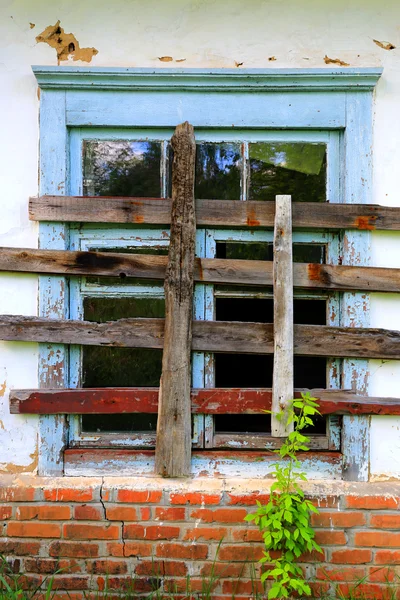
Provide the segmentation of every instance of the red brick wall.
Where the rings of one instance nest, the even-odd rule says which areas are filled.
[[[90,478],[41,479],[33,477],[11,481],[0,478],[0,554],[7,557],[14,571],[23,573],[26,585],[35,585],[59,569],[63,570],[55,576],[55,586],[61,590],[68,590],[71,598],[79,598],[87,588],[104,589],[107,579],[109,587],[120,589],[134,584],[138,591],[148,591],[161,584],[168,590],[172,585],[184,591],[189,574],[193,590],[200,589],[211,572],[217,551],[215,597],[249,596],[253,588],[251,562],[262,556],[261,536],[255,527],[243,522],[244,515],[254,508],[256,498],[264,502],[268,497],[268,483],[251,481],[232,482],[222,481],[165,482],[149,479],[102,480]],[[356,581],[366,578],[359,588],[370,598],[386,597],[387,581],[394,581],[400,568],[400,484],[348,484],[333,482],[324,485],[308,484],[307,491],[320,509],[320,514],[313,517],[317,540],[323,548],[324,555],[305,556],[302,561],[307,575],[317,588],[328,589],[338,585],[343,592]]]

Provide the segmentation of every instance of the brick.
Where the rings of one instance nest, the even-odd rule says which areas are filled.
[[[187,573],[187,568],[184,562],[172,561],[160,561],[153,560],[149,561],[140,561],[137,565],[135,571],[135,575],[144,575],[156,577],[165,576],[185,576]]]
[[[313,505],[319,509],[330,508],[338,508],[340,504],[340,496],[334,495],[330,495],[319,497],[307,496],[305,497],[314,504]]]
[[[338,550],[332,551],[331,563],[336,564],[363,564],[368,563],[372,561],[372,551],[365,549],[355,549]]]
[[[77,520],[93,520],[95,521],[104,519],[104,511],[102,507],[93,506],[93,505],[82,504],[74,507],[74,518]]]
[[[316,582],[308,582],[312,592],[311,597],[314,598],[324,597],[328,596],[329,588],[330,590],[330,584],[328,583]]]
[[[2,541],[0,539],[0,554],[7,555],[31,556],[36,555],[39,553],[41,546],[40,542],[21,542],[12,540]]]
[[[108,574],[112,575],[121,574],[127,574],[127,562],[123,561],[103,560],[97,560],[87,564],[87,569],[88,573],[95,574]]]
[[[184,504],[195,505],[216,505],[220,504],[221,500],[221,494],[205,494],[198,492],[192,493],[170,493],[170,503],[174,505],[179,504],[186,505]]]
[[[243,522],[244,518],[247,514],[246,509],[240,509],[220,508],[215,510],[207,509],[199,509],[192,511],[191,518],[196,519],[200,519],[205,522],[209,523],[213,522],[228,523],[239,523]]]
[[[44,489],[44,497],[46,501],[53,502],[90,502],[93,498],[93,490],[89,488],[89,489],[60,488],[59,488],[52,489]]]
[[[24,564],[25,571],[28,572],[44,574],[53,574],[59,570],[66,570],[69,572],[80,572],[81,569],[78,563],[74,560],[38,558],[28,558],[30,559],[25,559]]]
[[[59,538],[61,534],[61,528],[60,524],[50,523],[18,522],[9,522],[7,526],[7,536],[12,537],[46,538]]]
[[[369,572],[369,580],[372,582],[388,583],[392,583],[396,579],[398,582],[398,576],[393,568],[394,567],[370,567]]]
[[[31,487],[17,486],[19,487],[0,487],[0,501],[9,502],[30,502],[35,500],[35,488]]]
[[[34,588],[38,588],[43,580],[42,576],[29,574],[30,575],[22,574],[18,576],[18,589],[27,590],[31,590]],[[11,587],[16,588],[15,584],[12,578],[5,576],[4,578]],[[22,598],[26,595],[20,595],[16,590],[15,592],[11,592],[10,597],[13,597],[14,593],[16,598],[20,597]]]
[[[49,555],[53,557],[64,556],[62,557],[81,558],[86,558],[97,557],[99,552],[99,548],[98,544],[90,543],[88,542],[84,543],[62,542],[54,542],[50,544]]]
[[[184,540],[194,540],[203,539],[209,541],[221,541],[227,537],[227,528],[209,528],[197,527],[199,528],[188,529],[185,534]]]
[[[158,544],[156,550],[156,557],[175,558],[195,560],[206,559],[208,555],[208,546],[204,544],[194,544],[186,545],[175,543],[168,543],[164,544]]]
[[[400,533],[382,532],[366,531],[361,532],[357,532],[355,535],[355,546],[381,547],[385,548],[390,547],[400,547]]]
[[[231,578],[229,577],[240,578],[243,574],[243,565],[239,563],[233,564],[223,564],[216,562],[207,562],[201,569],[200,575],[206,577]]]
[[[348,528],[365,525],[366,521],[364,513],[359,512],[322,512],[319,514],[311,514],[311,523],[312,527],[333,527]]]
[[[334,531],[316,530],[315,535],[315,541],[320,545],[346,545],[347,541],[345,533],[342,531]]]
[[[263,504],[267,504],[270,499],[270,495],[265,494],[261,494],[257,492],[254,493],[237,495],[229,493],[227,494],[229,498],[228,505],[236,505],[253,506],[257,505],[257,500]]]
[[[93,539],[102,540],[119,539],[120,535],[120,526],[118,525],[88,524],[74,523],[64,524],[63,531],[64,538],[75,540],[89,540]]]
[[[163,521],[180,521],[185,520],[186,512],[185,508],[169,507],[166,508],[162,507],[156,507],[155,512],[155,519]]]
[[[124,526],[124,538],[131,539],[146,539],[150,540],[165,539],[171,539],[179,537],[180,531],[180,527],[166,526],[157,525],[147,526],[139,525],[128,525]]]
[[[395,564],[400,564],[400,551],[378,550],[375,554],[375,558],[374,562],[379,565],[380,564],[386,565]]]
[[[124,506],[111,506],[106,508],[106,517],[108,520],[127,521],[137,521],[138,519],[136,508],[132,507]]]
[[[354,508],[371,510],[388,509],[394,509],[398,508],[399,504],[399,499],[391,496],[347,496],[345,499],[345,503],[348,508]]]
[[[372,514],[370,518],[370,526],[372,527],[388,529],[400,529],[400,515],[396,514],[397,515],[389,514]]]
[[[262,534],[259,530],[254,528],[250,529],[241,528],[239,529],[232,529],[231,534],[234,541],[253,542],[263,542]]]
[[[0,520],[7,520],[11,518],[12,516],[12,507],[10,506],[0,506]]]
[[[334,582],[340,581],[355,582],[360,580],[366,577],[366,569],[363,567],[356,566],[358,567],[342,567],[334,569],[325,567],[321,567],[317,568],[316,575],[316,579],[327,580]]]
[[[393,600],[393,590],[386,585],[363,583],[354,585],[348,584],[343,584],[339,583],[337,587],[337,592],[341,597],[348,598],[348,597],[355,598],[379,600]]]
[[[89,578],[82,576],[59,575],[55,575],[52,581],[52,590],[60,590],[64,591],[69,590],[87,590],[89,583]]]
[[[113,542],[107,544],[107,551],[110,556],[119,557],[142,556],[151,556],[153,553],[153,548],[152,544],[140,542],[131,542],[117,543]]]
[[[117,497],[117,502],[128,503],[156,503],[161,501],[162,495],[162,490],[147,490],[143,491],[133,490],[118,490]]]
[[[181,579],[174,577],[173,579],[164,581],[164,591],[170,594],[174,594],[174,598],[176,599],[176,593],[182,592],[183,594],[180,600],[187,600],[188,598],[187,590],[188,586],[188,579]],[[194,592],[203,592],[204,588],[204,579],[198,579],[191,576],[190,579],[190,594],[189,598],[193,598]],[[216,582],[210,586],[210,590],[214,588],[219,584]],[[240,600],[240,598],[235,598],[235,600]],[[212,598],[215,600],[213,595]]]
[[[17,508],[16,515],[17,520],[31,520],[35,519],[42,520],[60,520],[62,521],[71,519],[71,510],[69,506],[51,505],[38,505],[34,505],[24,506],[20,506]]]
[[[263,548],[260,546],[248,545],[250,546],[242,546],[238,545],[226,546],[222,545],[220,549],[218,558],[223,561],[241,562],[244,561],[255,561],[260,559],[263,555]]]
[[[233,598],[240,594],[244,594],[253,597],[258,593],[261,594],[263,593],[263,588],[261,582],[257,580],[251,581],[228,581],[223,581],[222,590],[224,594],[231,594]]]
[[[149,592],[154,591],[154,582],[150,581],[147,579],[140,579],[125,575],[120,577],[97,577],[97,586],[100,591],[104,591],[107,586],[108,590],[116,591],[119,590],[124,591],[129,598],[136,598],[136,594],[140,592]],[[115,599],[122,597],[115,595]],[[108,592],[106,597],[109,598]]]
[[[314,550],[310,552],[306,552],[301,555],[298,559],[298,562],[303,562],[307,563],[314,562],[323,562],[325,559],[325,552],[322,548],[322,552],[321,552]]]
[[[147,521],[151,519],[152,510],[150,507],[144,506],[142,506],[137,509],[140,511],[140,517],[142,521]]]

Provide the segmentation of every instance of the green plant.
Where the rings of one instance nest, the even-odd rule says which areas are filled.
[[[263,583],[269,578],[273,579],[273,583],[268,593],[268,598],[287,598],[294,592],[300,596],[311,596],[310,586],[305,581],[303,571],[296,561],[303,553],[314,551],[322,552],[315,540],[315,533],[310,524],[311,512],[318,513],[311,501],[307,500],[298,482],[307,480],[305,473],[298,470],[301,465],[297,457],[298,451],[307,451],[309,438],[302,433],[305,428],[313,425],[312,417],[319,414],[317,401],[308,393],[301,393],[301,399],[292,400],[286,413],[282,412],[276,415],[278,419],[287,418],[287,426],[294,424],[294,429],[288,436],[280,448],[275,451],[284,462],[275,464],[272,475],[276,480],[271,487],[270,499],[266,505],[257,502],[258,507],[256,512],[245,517],[246,521],[254,521],[262,533],[265,547],[264,555],[259,562],[270,565],[260,576]]]

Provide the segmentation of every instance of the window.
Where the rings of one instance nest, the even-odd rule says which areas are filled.
[[[372,70],[324,72],[253,72],[238,78],[238,72],[168,72],[89,69],[85,75],[74,69],[62,69],[64,80],[57,69],[35,69],[44,93],[40,109],[58,123],[51,138],[41,129],[41,194],[97,195],[159,197],[170,195],[170,151],[168,143],[176,123],[187,119],[195,126],[197,146],[196,198],[268,202],[279,193],[291,194],[294,202],[364,202],[368,200],[370,130],[364,123],[370,119],[371,91],[379,73]],[[42,314],[99,321],[112,320],[125,316],[162,317],[164,309],[162,287],[159,282],[96,278],[71,279],[68,291],[61,278],[40,278]],[[160,373],[161,351],[92,347],[79,348],[45,345],[41,351],[41,380],[43,386],[157,386]],[[151,449],[154,445],[155,415],[137,415],[118,417],[72,417],[69,431],[64,420],[43,416],[41,429],[44,447],[51,427],[58,442],[59,452],[46,461],[42,453],[41,473],[57,473],[64,461],[63,447]],[[139,224],[121,226],[76,224],[68,228],[55,224],[41,225],[41,246],[48,247],[140,253],[165,253],[168,246],[168,230]],[[271,290],[197,284],[195,291],[195,319],[272,322]],[[193,447],[200,449],[260,449],[274,446],[267,419],[231,415],[193,416]],[[270,387],[273,364],[269,356],[193,354],[193,387]],[[196,253],[199,257],[271,259],[272,232],[253,228],[249,214],[249,229],[198,229]],[[357,294],[313,293],[297,290],[295,297],[295,321],[299,323],[366,325],[365,316],[359,308]],[[300,262],[325,262],[333,264],[355,260],[346,250],[351,243],[364,265],[369,258],[364,249],[368,234],[353,233],[343,236],[327,232],[301,230],[294,233],[294,260]],[[351,387],[362,384],[365,361],[296,357],[295,384],[301,387]],[[314,449],[343,451],[350,470],[362,473],[365,460],[353,457],[350,427],[343,418],[341,447],[338,418],[332,417],[319,423],[311,434]],[[330,470],[330,476],[341,477],[341,459],[339,454]],[[362,129],[366,156],[360,151],[359,134]],[[57,356],[59,368],[49,369],[53,356]],[[75,467],[67,461],[65,472],[73,475]],[[124,471],[134,474],[137,464],[133,462]],[[357,425],[362,429],[368,426],[360,417]],[[57,158],[52,155],[52,148],[58,148]],[[113,98],[106,92],[114,88]]]

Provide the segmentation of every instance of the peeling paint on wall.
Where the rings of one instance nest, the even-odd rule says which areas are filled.
[[[51,47],[56,49],[58,64],[71,58],[75,61],[81,60],[85,62],[91,62],[92,58],[99,53],[97,49],[93,47],[81,48],[75,36],[71,33],[65,33],[64,29],[60,26],[60,20],[53,26],[49,26],[35,38],[38,43],[46,43]]]
[[[338,58],[333,59],[325,55],[324,58],[324,62],[327,64],[334,64],[342,66],[350,66],[350,64]]]

